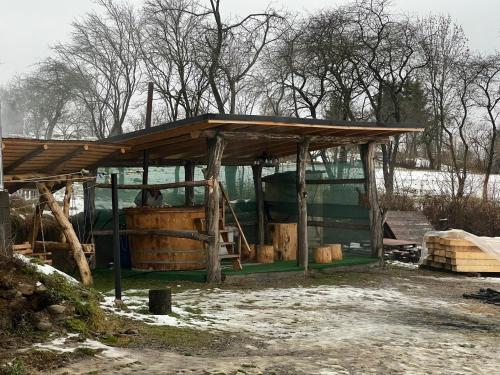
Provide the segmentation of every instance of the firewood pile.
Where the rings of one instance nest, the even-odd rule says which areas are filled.
[[[480,300],[485,303],[500,306],[500,292],[496,290],[489,288],[481,288],[478,293],[463,294],[463,297],[467,299],[476,299]]]
[[[428,251],[428,257],[424,260],[423,265],[434,269],[440,269],[455,272],[468,272],[489,273],[500,272],[500,261],[493,254],[483,251],[473,243],[464,239],[450,238],[435,236],[426,236],[426,244]]]

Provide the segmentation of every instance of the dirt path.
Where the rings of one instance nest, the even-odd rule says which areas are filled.
[[[177,353],[148,349],[113,349],[112,355],[106,356],[106,351],[94,358],[70,366],[57,373],[148,374],[338,374],[495,374],[500,367],[500,308],[461,298],[462,293],[484,287],[500,288],[499,279],[474,279],[449,276],[441,277],[427,271],[397,270],[354,282],[346,275],[346,282],[330,284],[328,277],[318,281],[318,285],[297,286],[289,288],[270,288],[250,290],[222,289],[205,291],[197,290],[186,291],[175,295],[177,311],[185,311],[179,316],[180,324],[206,329],[241,333],[252,340],[239,342],[229,351],[199,355],[191,353]],[[139,305],[143,296],[135,292],[133,297]]]

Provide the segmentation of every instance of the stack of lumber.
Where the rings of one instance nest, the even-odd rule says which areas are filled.
[[[429,255],[423,264],[432,268],[441,269],[457,272],[481,272],[485,273],[496,272],[500,272],[500,261],[491,254],[483,251],[472,243],[464,239],[444,238],[430,236],[425,240]]]
[[[43,263],[51,265],[53,261],[48,257],[52,254],[49,252],[33,252],[32,245],[28,242],[27,242],[20,244],[16,244],[12,246],[13,250],[14,253],[21,254],[25,256],[32,257],[40,259]]]

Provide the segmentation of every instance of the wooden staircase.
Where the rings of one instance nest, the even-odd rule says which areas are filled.
[[[219,259],[221,263],[224,261],[231,261],[234,269],[237,270],[242,270],[241,259],[241,237],[237,228],[230,227],[226,227],[224,221],[224,217],[222,214],[219,224],[219,241],[220,246],[219,251]],[[201,234],[206,232],[206,218],[196,218],[197,225],[197,229]]]

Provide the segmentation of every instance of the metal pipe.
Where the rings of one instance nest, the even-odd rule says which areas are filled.
[[[119,216],[118,198],[117,179],[117,174],[113,173],[111,176],[112,194],[112,206],[113,228],[113,242],[114,264],[115,295],[115,301],[121,301],[122,296],[121,283],[121,271],[120,248],[120,239]]]

